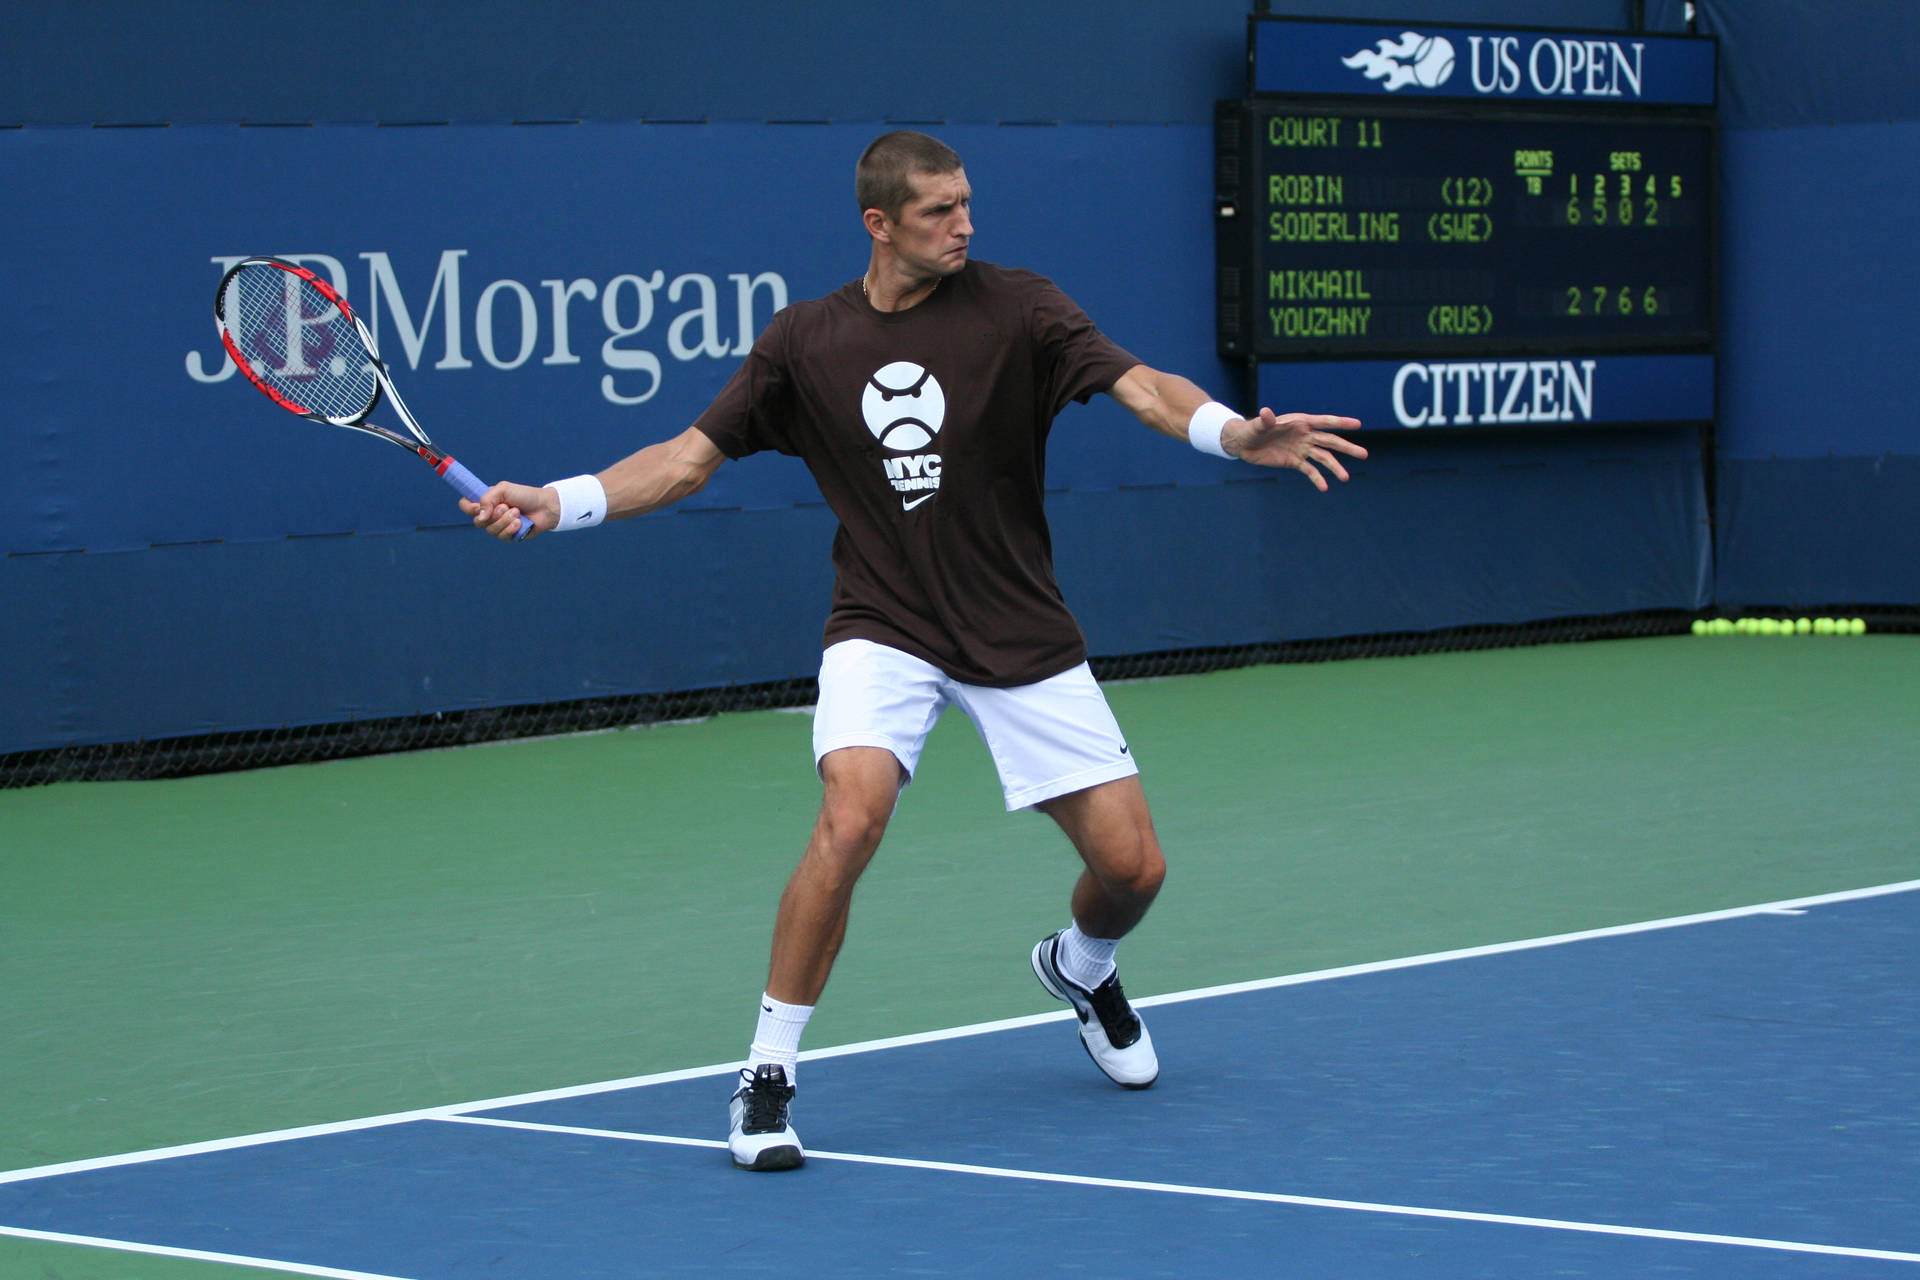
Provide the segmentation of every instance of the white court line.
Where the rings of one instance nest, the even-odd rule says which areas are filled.
[[[691,1138],[673,1135],[652,1134],[587,1127],[559,1125],[482,1116],[448,1115],[439,1118],[444,1122],[531,1132],[718,1150],[728,1148],[726,1140]],[[808,1152],[809,1156],[821,1153]]]
[[[1719,1234],[1349,1200],[1280,1193],[1014,1169],[949,1162],[809,1150],[808,1160],[823,1160],[1106,1189],[1127,1190],[1324,1209],[1646,1239],[1731,1246],[1796,1253],[1920,1263],[1920,1253]],[[722,1141],[507,1120],[489,1117],[449,1115],[440,1118],[452,1123],[644,1143],[711,1148],[726,1147]]]
[[[1434,953],[1402,959],[1389,960],[1130,1000],[1135,1007],[1154,1006],[1390,971],[1458,960],[1507,954],[1534,949],[1764,915],[1799,916],[1809,908],[1920,890],[1920,879],[1884,885],[1684,916]]]
[[[567,1099],[732,1073],[741,1065],[736,1061],[594,1083],[426,1108],[1,1172],[0,1185],[390,1126],[425,1120],[440,1120],[469,1113]],[[1919,890],[1920,880],[1910,881],[1658,920],[1455,950],[1142,998],[1131,1002],[1137,1007],[1149,1007],[1600,939],[1802,909]],[[799,1057],[811,1061],[988,1034],[1070,1019],[1071,1009],[805,1051]]]
[[[0,1235],[44,1242],[87,1246],[140,1254],[237,1265],[332,1280],[408,1280],[402,1277],[248,1256],[165,1246],[100,1237],[41,1231],[0,1225]]]

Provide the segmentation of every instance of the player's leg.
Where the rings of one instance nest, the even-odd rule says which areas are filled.
[[[1145,1088],[1157,1080],[1158,1064],[1150,1035],[1124,995],[1114,957],[1120,941],[1145,915],[1165,879],[1165,862],[1138,777],[1127,777],[1049,800],[1037,806],[1057,822],[1081,856],[1084,866],[1072,893],[1072,924],[1036,945],[1031,958],[1035,974],[1052,994],[1071,1003],[1080,1019],[1083,1046],[1093,1061],[1115,1082],[1130,1088]]]
[[[790,1123],[799,1041],[844,940],[855,886],[878,847],[902,787],[909,781],[926,735],[947,703],[947,677],[919,659],[869,642],[851,641],[832,646],[823,657],[814,723],[814,753],[823,786],[822,807],[809,842],[782,895],[775,924],[767,982],[741,1084],[730,1103],[730,1151],[736,1166],[758,1170],[793,1168],[804,1161],[804,1151]]]
[[[1089,937],[1118,941],[1139,924],[1164,882],[1166,866],[1139,778],[1134,775],[1043,802],[1036,807],[1056,821],[1081,856],[1084,868],[1071,897],[1074,923]]]
[[[1149,1037],[1121,991],[1112,957],[1120,939],[1138,923],[1159,890],[1166,869],[1132,754],[1090,669],[1084,665],[1034,684],[1004,690],[958,685],[953,698],[973,718],[994,757],[1009,809],[1037,807],[1055,819],[1081,856],[1084,868],[1074,888],[1071,925],[1041,941],[1032,951],[1033,970],[1050,993],[1072,1004],[1080,1018],[1082,1044],[1108,1077],[1130,1088],[1144,1088],[1157,1078],[1158,1066]]]
[[[767,994],[788,1005],[813,1006],[822,992],[845,936],[854,887],[879,845],[905,779],[905,771],[891,750],[873,747],[847,747],[832,752],[819,762],[824,788],[821,811],[808,844],[781,897],[774,929]]]
[[[878,847],[904,779],[904,768],[889,750],[872,747],[850,747],[834,751],[819,762],[824,791],[820,815],[807,846],[782,895],[774,929],[769,976],[741,1085],[730,1100],[730,1156],[738,1167],[762,1172],[793,1168],[804,1162],[804,1149],[790,1119],[799,1041],[844,939],[854,887]]]

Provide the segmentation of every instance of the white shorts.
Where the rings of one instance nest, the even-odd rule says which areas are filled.
[[[1087,663],[1034,684],[1009,688],[984,687],[959,682],[927,662],[899,650],[864,640],[847,640],[830,646],[823,655],[813,733],[815,766],[831,751],[856,746],[884,748],[894,753],[910,782],[928,732],[948,705],[957,704],[975,724],[996,763],[1008,810],[1017,810],[1139,772],[1133,757]]]

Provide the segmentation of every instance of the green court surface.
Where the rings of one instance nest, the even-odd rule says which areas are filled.
[[[818,803],[804,714],[762,712],[593,735],[159,782],[67,784],[0,793],[0,976],[0,1171],[727,1061],[745,1052],[775,901]],[[1266,667],[1108,687],[1140,762],[1172,869],[1160,904],[1121,954],[1130,994],[1146,995],[1920,878],[1920,637],[1685,637]],[[1003,814],[990,762],[962,716],[943,721],[858,897],[850,940],[806,1040],[809,1049],[1054,1009],[1027,969],[1031,942],[1065,923],[1072,851],[1043,817]],[[244,1274],[234,1267],[0,1238],[0,1278],[187,1280]]]

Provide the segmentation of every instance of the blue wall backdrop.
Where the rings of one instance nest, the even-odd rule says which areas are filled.
[[[291,6],[221,3],[20,5],[0,16],[0,208],[7,419],[0,452],[16,501],[0,561],[0,752],[780,679],[814,670],[833,522],[796,463],[766,458],[730,466],[693,504],[589,535],[503,548],[465,528],[444,485],[395,449],[281,415],[227,370],[207,311],[223,262],[253,251],[302,255],[372,313],[401,388],[426,427],[484,476],[540,480],[594,467],[683,428],[718,388],[773,307],[853,279],[866,260],[850,189],[853,157],[887,122],[921,122],[960,148],[978,193],[976,254],[1049,273],[1136,355],[1232,394],[1211,333],[1210,105],[1242,83],[1246,0],[1127,5],[985,3],[925,24],[866,0],[827,6],[424,4],[334,24],[322,73],[294,73],[281,51],[234,34],[300,28]],[[1642,429],[1449,437],[1379,432],[1372,461],[1334,495],[1175,447],[1103,400],[1063,415],[1050,458],[1060,577],[1099,654],[1741,602],[1914,601],[1920,454],[1899,385],[1911,363],[1913,260],[1892,242],[1912,211],[1920,139],[1885,27],[1913,33],[1904,5],[1804,31],[1803,5],[1704,5],[1702,27],[1719,33],[1726,112],[1718,557],[1708,535],[1703,466],[1692,431]],[[1303,14],[1620,29],[1625,0],[1290,4]],[[1850,73],[1824,98],[1797,81],[1803,57],[1887,61],[1879,98]],[[1843,188],[1871,220],[1836,235],[1828,192]],[[1679,5],[1650,0],[1649,26],[1682,30]],[[552,628],[555,604],[586,600],[577,628]]]
[[[1914,307],[1920,280],[1911,233],[1920,210],[1920,78],[1912,75],[1910,51],[1920,37],[1920,7],[1902,0],[1870,0],[1839,6],[1704,0],[1700,26],[1722,42],[1723,278],[1721,390],[1718,437],[1716,598],[1725,608],[1834,602],[1913,603],[1920,598],[1920,429],[1912,384],[1920,359],[1920,327]]]

